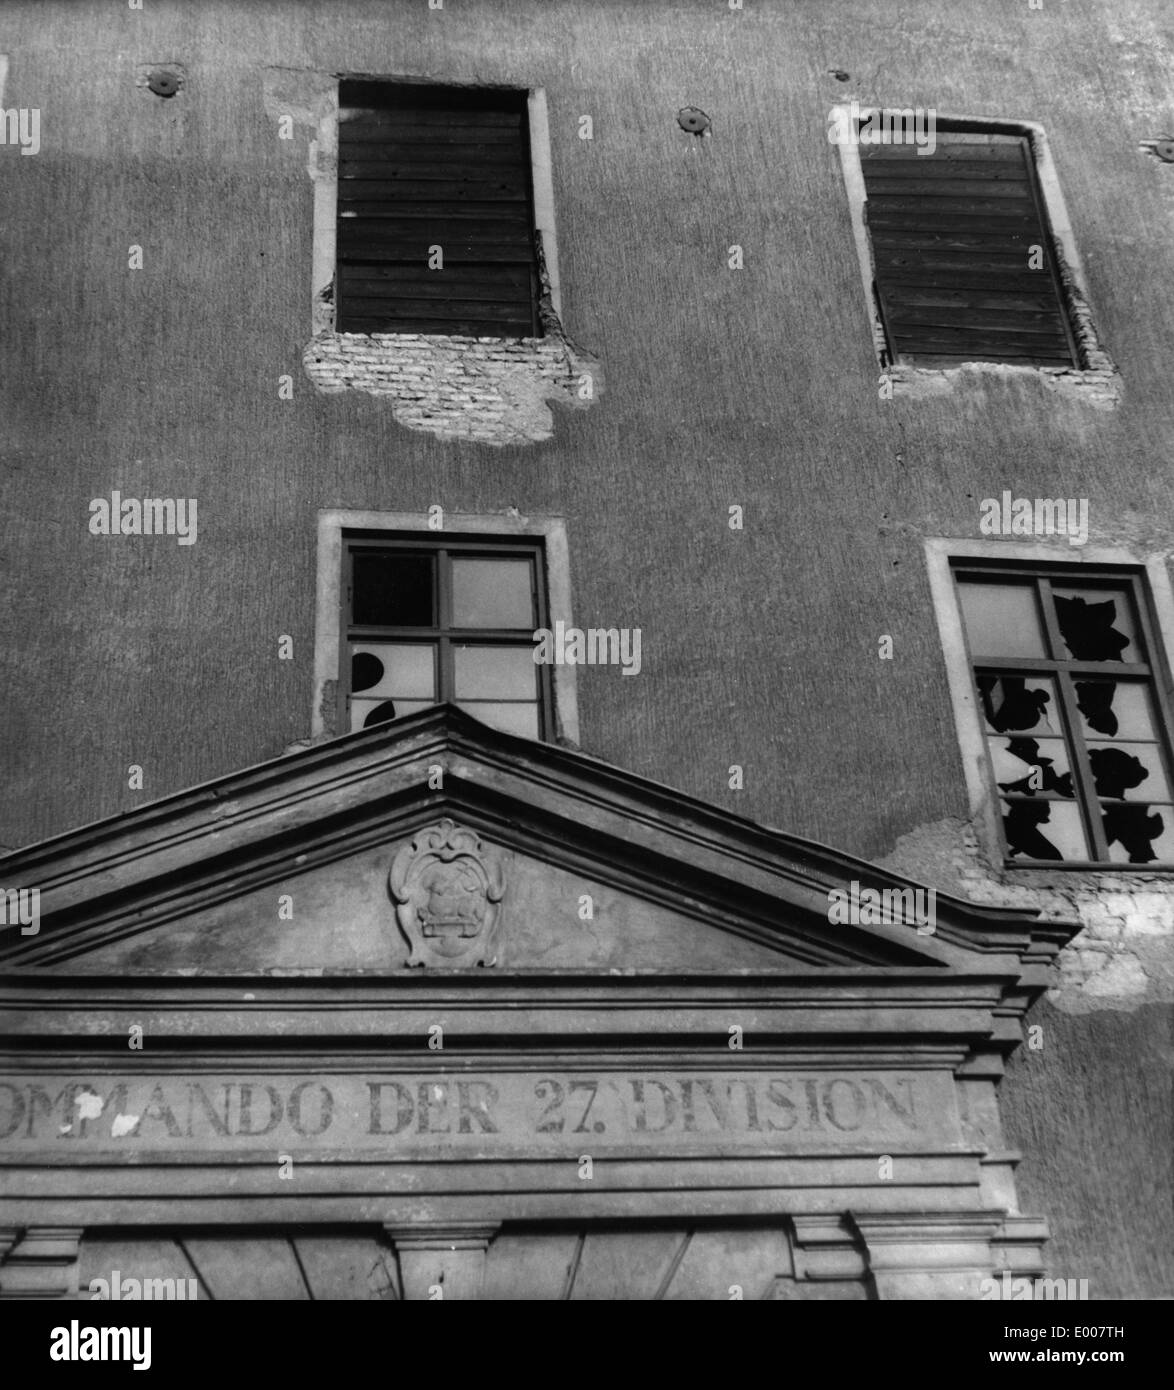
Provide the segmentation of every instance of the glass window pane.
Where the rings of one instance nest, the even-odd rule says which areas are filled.
[[[1094,742],[1088,745],[1088,754],[1098,797],[1137,801],[1165,801],[1171,799],[1157,744],[1133,743],[1121,745]]]
[[[1140,662],[1145,658],[1138,648],[1130,593],[1124,589],[1076,588],[1053,586],[1057,619],[1067,656],[1074,660]]]
[[[1090,855],[1078,807],[1073,803],[1038,800],[1004,800],[1002,806],[1004,831],[1010,857],[1056,861],[1090,859]]]
[[[359,698],[350,700],[350,731],[373,727],[380,724],[432,706],[436,701],[419,701]]]
[[[1150,693],[1142,683],[1076,679],[1074,683],[1078,708],[1081,714],[1085,739],[1110,738],[1156,740]]]
[[[996,781],[1001,791],[1031,796],[1073,798],[1075,794],[1068,755],[1064,740],[1056,738],[1019,738],[989,737],[988,744]]]
[[[454,558],[452,562],[452,624],[456,627],[477,627],[533,630],[535,626],[532,593],[532,561],[527,558],[494,559],[486,558]]]
[[[1035,658],[1046,656],[1034,584],[981,584],[962,581],[958,585],[964,623],[971,654],[975,659],[995,657]]]
[[[534,700],[537,693],[537,672],[533,647],[454,646],[455,699]]]
[[[385,626],[428,627],[434,625],[434,562],[431,556],[390,551],[357,551],[353,553],[352,620],[355,624]]]
[[[394,696],[430,701],[435,699],[436,678],[435,674],[436,652],[434,646],[422,644],[352,643],[351,694]]]
[[[501,731],[534,739],[538,739],[538,706],[533,703],[500,703],[473,701],[461,701],[458,706],[473,717],[490,726]]]
[[[1060,713],[1052,679],[1046,678],[977,674],[975,678],[987,733],[1029,733],[1045,735],[1058,735],[1062,733]]]
[[[1174,861],[1174,806],[1167,804],[1147,805],[1102,803],[1106,838],[1109,842],[1109,857],[1113,862],[1140,864]]]

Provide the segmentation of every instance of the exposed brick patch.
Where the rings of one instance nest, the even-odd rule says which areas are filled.
[[[1104,363],[1082,370],[1069,368],[1020,366],[1003,363],[972,362],[949,368],[921,368],[903,364],[882,368],[890,381],[894,398],[921,399],[949,394],[969,383],[979,384],[990,378],[1019,379],[1038,379],[1046,388],[1080,400],[1098,409],[1110,410],[1116,407],[1121,397],[1121,377],[1104,353],[1099,353]]]
[[[408,334],[343,334],[327,331],[316,334],[302,356],[307,375],[319,391],[329,395],[357,389],[389,400],[395,420],[408,428],[429,432],[442,439],[467,440],[498,445],[538,443],[553,435],[553,417],[547,401],[554,399],[577,409],[593,404],[603,386],[599,363],[579,351],[561,332],[548,329],[544,338],[510,339]]]
[[[1146,1003],[1174,1001],[1174,879],[1147,873],[1057,873],[1030,870],[1006,871],[987,860],[971,824],[948,819],[921,827],[900,839],[893,852],[877,863],[979,903],[1033,909],[1050,918],[1079,919],[1084,927],[1059,956],[1059,985],[1048,993],[1053,1003],[1065,1012],[1078,1013],[1105,1008],[1131,1011]]]

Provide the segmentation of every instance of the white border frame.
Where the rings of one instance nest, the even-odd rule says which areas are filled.
[[[340,670],[341,640],[339,625],[343,532],[347,530],[417,532],[441,542],[446,534],[472,533],[490,538],[537,537],[544,541],[548,617],[551,625],[560,620],[570,629],[572,621],[569,549],[565,521],[562,517],[445,513],[443,530],[430,529],[426,513],[321,509],[318,513],[316,618],[315,623],[314,690],[311,730],[313,736],[342,736],[350,730],[329,730],[323,707],[328,697],[334,710]],[[555,741],[580,744],[575,665],[557,664],[552,667]]]
[[[336,78],[329,94],[329,109],[319,120],[316,140],[311,142],[308,168],[314,187],[311,293],[311,326],[313,335],[335,331],[335,300],[333,289],[336,274],[337,246],[339,85],[342,78]],[[561,322],[562,314],[550,134],[545,88],[527,89],[527,97],[534,229],[541,235],[551,306]],[[404,78],[389,77],[385,79],[364,77],[356,80],[397,82]],[[329,300],[323,299],[327,290],[333,291]],[[475,84],[450,84],[469,87]]]
[[[1076,551],[1063,536],[1056,542],[927,538],[925,542],[927,570],[940,637],[967,786],[970,815],[982,835],[991,862],[1001,869],[1005,867],[994,792],[990,782],[982,719],[975,700],[959,602],[950,564],[951,559],[1011,560],[1077,566],[1129,566],[1143,568],[1155,616],[1157,640],[1161,643],[1168,670],[1174,670],[1174,592],[1166,563],[1172,552],[1137,553],[1121,548],[1083,546]],[[1085,869],[1084,873],[1113,873],[1128,869],[1124,864],[1115,868]],[[1023,865],[1024,872],[1041,868]]]

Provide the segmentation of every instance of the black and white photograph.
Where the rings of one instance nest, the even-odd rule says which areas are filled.
[[[246,1314],[255,1340],[297,1336],[283,1302],[796,1302],[902,1308],[806,1308],[783,1323],[874,1367],[864,1329],[893,1328],[943,1374],[1010,1363],[1142,1366],[1130,1319],[1174,1295],[1174,218],[1174,7],[1158,0],[0,0],[0,1324],[19,1339],[24,1374],[93,1361],[170,1376],[216,1365],[211,1337]],[[307,1332],[351,1313],[301,1310]]]

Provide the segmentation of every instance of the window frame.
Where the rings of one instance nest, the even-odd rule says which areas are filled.
[[[1123,867],[1146,869],[1150,865],[1128,865],[1111,858],[1099,812],[1102,799],[1097,792],[1073,682],[1079,676],[1119,679],[1143,685],[1152,693],[1156,708],[1157,752],[1169,786],[1174,790],[1174,752],[1168,681],[1163,681],[1150,653],[1161,652],[1154,639],[1153,620],[1141,574],[1134,568],[1080,566],[1079,575],[1064,575],[1065,566],[1006,562],[977,563],[958,560],[950,565],[956,586],[968,582],[997,583],[1000,577],[1032,581],[1039,605],[1042,630],[1053,653],[1063,646],[1056,619],[1051,587],[1072,585],[1094,590],[1098,587],[1129,591],[1138,628],[1136,644],[1142,646],[1149,661],[1128,663],[1091,661],[1049,656],[1038,658],[975,658],[970,651],[963,622],[970,674],[980,706],[976,677],[982,672],[996,675],[1007,671],[1053,681],[1057,702],[1056,717],[1072,755],[1071,772],[1079,793],[1074,797],[1088,841],[1099,857],[1086,860],[1035,860],[1010,854],[1000,817],[999,832],[1006,866],[1069,868],[1114,871]],[[984,729],[987,770],[994,799],[1005,799],[999,790]],[[1174,869],[1174,856],[1163,867]]]
[[[342,605],[343,539],[345,533],[401,534],[417,542],[417,549],[439,539],[471,538],[485,550],[492,550],[495,541],[542,541],[545,576],[544,610],[551,628],[561,621],[566,629],[574,626],[568,533],[565,519],[559,516],[462,513],[445,513],[443,531],[437,531],[426,512],[387,512],[324,508],[318,511],[313,693],[310,725],[312,739],[350,736],[345,699],[338,698],[345,679],[349,686]],[[545,668],[550,684],[550,732],[543,741],[577,748],[580,737],[578,706],[578,667],[564,663]]]
[[[964,128],[979,133],[1020,135],[1026,139],[1045,225],[1049,232],[1060,278],[1060,296],[1064,317],[1076,347],[1076,366],[1066,368],[996,362],[976,359],[954,366],[919,366],[916,362],[894,363],[890,358],[882,308],[875,286],[876,274],[872,243],[866,216],[867,197],[859,145],[850,141],[837,142],[876,366],[904,395],[918,381],[952,382],[961,371],[1004,372],[1010,370],[1054,377],[1083,386],[1105,388],[1114,401],[1116,370],[1101,341],[1091,310],[1088,282],[1044,127],[1037,122],[1014,119],[994,119],[941,112],[934,115],[938,127]],[[902,110],[896,105],[859,108],[859,122]]]
[[[318,120],[316,139],[311,142],[308,166],[313,185],[313,226],[310,313],[311,335],[337,334],[335,298],[337,251],[340,84],[344,81],[384,82],[390,85],[426,82],[437,86],[436,79],[402,75],[378,75],[338,73],[325,97],[325,110]],[[546,89],[500,83],[526,95],[532,219],[534,235],[540,240],[539,296],[548,295],[555,316],[561,321],[563,315],[557,239],[551,144]],[[454,82],[446,85],[481,90],[488,84]]]
[[[988,858],[1005,872],[1013,871],[1015,879],[1044,886],[1070,886],[1073,874],[1091,876],[1148,874],[1156,877],[1174,873],[1174,863],[1135,864],[1124,861],[1029,860],[1008,856],[999,807],[1000,796],[991,769],[984,720],[962,616],[955,570],[973,570],[997,580],[1000,570],[1022,576],[1036,569],[1061,571],[1061,586],[1105,579],[1121,589],[1128,577],[1133,584],[1140,639],[1146,641],[1161,751],[1169,780],[1174,735],[1174,593],[1165,552],[1144,554],[1120,548],[1083,546],[1077,559],[1064,541],[961,540],[937,537],[925,539],[927,570],[944,659],[972,822]],[[1013,662],[984,661],[979,665],[1013,667]],[[1105,677],[1107,663],[1075,663],[1099,668]]]
[[[529,254],[526,263],[529,330],[520,333],[516,326],[505,332],[490,320],[477,321],[471,313],[472,326],[448,333],[432,325],[427,314],[416,312],[399,319],[389,316],[384,326],[347,328],[340,331],[362,334],[404,333],[446,336],[501,337],[512,340],[543,337],[540,313],[541,287],[535,232],[535,203],[527,89],[430,83],[407,83],[390,79],[343,79],[339,82],[339,191],[345,143],[342,116],[344,110],[361,111],[365,105],[356,90],[353,102],[344,104],[344,87],[381,91],[379,102],[372,95],[366,105],[386,103],[386,109],[395,110],[401,96],[409,106],[412,93],[421,98],[416,109],[444,111],[448,116],[464,110],[470,127],[496,102],[499,111],[512,107],[518,123],[516,148],[510,141],[501,143],[519,157],[525,180],[524,209]],[[359,306],[370,303],[369,298],[341,294],[344,280],[339,238],[345,210],[336,192],[335,310],[336,320],[343,314],[362,318]],[[454,240],[459,234],[459,225],[449,220],[450,237],[435,233],[438,244]],[[405,264],[391,261],[371,261],[370,265]],[[521,268],[523,261],[499,263]],[[492,121],[482,126],[486,131],[496,129]],[[352,268],[362,263],[347,261]]]
[[[1033,209],[1039,225],[1041,241],[1046,242],[1046,280],[1052,292],[1062,322],[1064,338],[1070,360],[1060,369],[1079,370],[1085,366],[1072,322],[1070,302],[1059,274],[1057,244],[1040,184],[1040,176],[1030,137],[1024,132],[1011,127],[1001,128],[943,118],[934,122],[936,139],[954,134],[984,136],[1016,145],[1021,153]],[[957,366],[960,362],[923,360],[936,355],[929,352],[919,352],[903,358],[889,323],[881,282],[883,278],[877,273],[875,233],[866,216],[872,271],[872,295],[885,336],[884,365],[917,369],[940,370],[944,367]],[[1060,364],[1041,362],[1017,362],[1004,355],[977,355],[971,360],[991,365],[1056,366]],[[866,159],[857,152],[864,187],[866,207],[870,201],[867,178],[864,173]],[[981,336],[981,327],[975,326],[973,332]],[[876,197],[879,189],[874,186],[872,193]]]
[[[431,540],[418,534],[346,530],[342,535],[342,570],[340,580],[338,708],[345,733],[362,731],[350,729],[351,670],[346,651],[354,641],[412,643],[436,647],[436,704],[456,703],[453,646],[519,647],[534,652],[534,631],[550,627],[544,547],[541,540],[494,539],[450,532],[434,533]],[[356,551],[381,551],[428,555],[434,560],[434,625],[429,627],[354,624],[350,617],[353,588],[353,562]],[[455,554],[470,558],[525,557],[531,561],[531,592],[537,623],[523,635],[521,629],[458,628],[451,623],[452,600],[451,559]],[[538,742],[554,742],[554,701],[550,665],[536,662]]]

